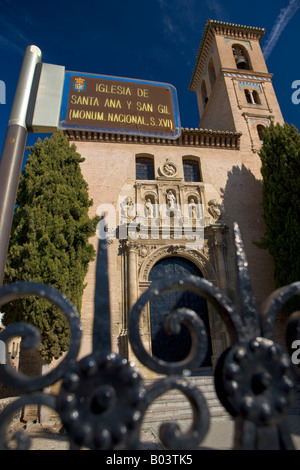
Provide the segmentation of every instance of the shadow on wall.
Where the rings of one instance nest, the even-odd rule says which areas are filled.
[[[253,242],[259,242],[265,230],[265,223],[262,216],[263,210],[261,203],[262,201],[262,180],[258,180],[252,172],[244,164],[241,166],[234,166],[228,174],[227,182],[225,188],[221,188],[221,193],[222,203],[221,207],[222,213],[222,221],[231,229],[234,221],[238,223],[242,236],[249,265],[249,270],[255,297],[257,298],[258,307],[265,297],[274,290],[274,266],[272,258],[266,250],[260,249]]]
[[[227,183],[225,188],[221,188],[222,206],[223,218],[225,222],[231,224],[231,221],[235,221],[239,224],[242,235],[245,235],[244,231],[250,226],[252,225],[255,230],[262,234],[265,228],[262,216],[262,208],[261,204],[262,198],[262,180],[258,180],[248,168],[247,169],[243,163],[242,167],[234,166],[231,171],[227,173]]]

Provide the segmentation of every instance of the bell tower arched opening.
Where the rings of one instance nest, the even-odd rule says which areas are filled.
[[[248,52],[247,52],[245,47],[239,44],[233,44],[232,49],[237,69],[248,70],[252,70],[252,68]]]

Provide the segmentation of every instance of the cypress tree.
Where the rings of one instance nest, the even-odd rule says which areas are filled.
[[[268,250],[274,260],[275,270],[275,282],[277,288],[300,280],[300,263],[299,252],[300,240],[299,236],[300,232],[300,136],[296,127],[285,123],[284,125],[272,125],[263,132],[263,144],[259,153],[262,163],[261,171],[263,178],[263,198],[262,203],[263,215],[266,225],[266,230],[259,245]],[[294,310],[300,308],[299,298],[294,297],[289,303],[287,307],[289,313]]]
[[[76,152],[75,144],[70,145],[61,132],[43,140],[39,139],[34,146],[29,148],[30,153],[20,180],[6,266],[4,282],[31,281],[41,282],[56,288],[70,299],[80,312],[85,278],[89,262],[95,258],[95,250],[88,240],[95,232],[98,217],[90,219],[88,211],[92,203],[88,195],[88,187],[81,172],[80,163],[85,160]],[[4,325],[25,320],[40,329],[41,337],[40,355],[43,361],[48,362],[57,358],[69,347],[69,330],[67,322],[63,315],[56,307],[46,300],[33,297],[27,297],[6,305],[3,320]]]

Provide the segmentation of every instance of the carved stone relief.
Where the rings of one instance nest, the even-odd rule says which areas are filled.
[[[125,220],[128,222],[130,222],[135,219],[136,216],[135,207],[132,197],[128,197],[123,200],[120,205],[121,207],[121,219]]]
[[[166,177],[169,178],[175,177],[177,174],[177,169],[176,165],[172,162],[168,161],[168,158],[167,160],[159,169],[161,175]]]
[[[222,213],[218,203],[217,203],[216,199],[213,199],[208,202],[208,211],[212,218],[214,222],[218,221],[221,217]]]

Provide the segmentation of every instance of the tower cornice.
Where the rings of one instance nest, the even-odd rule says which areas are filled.
[[[235,37],[239,37],[243,39],[254,39],[261,40],[265,33],[265,28],[255,27],[236,24],[212,20],[208,20],[207,24],[211,28],[218,34]]]

